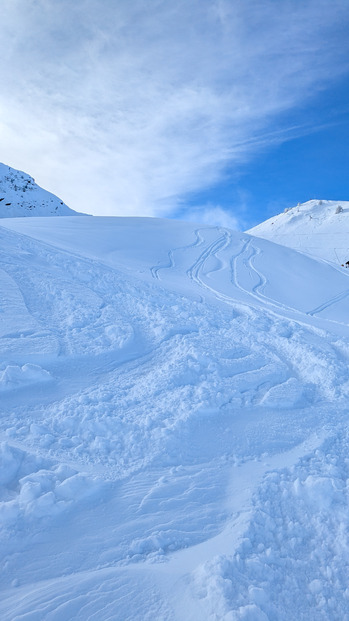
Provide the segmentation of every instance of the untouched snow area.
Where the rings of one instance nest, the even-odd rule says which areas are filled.
[[[286,210],[251,229],[247,232],[252,235],[264,238],[311,255],[334,263],[339,266],[349,261],[349,201],[312,200]]]
[[[58,198],[54,195],[43,189],[36,184],[33,178],[27,174],[0,163],[0,218],[4,218],[30,216],[64,216],[83,215],[71,209]]]
[[[153,219],[69,217],[3,219],[0,226],[1,282],[0,325],[1,466],[0,470],[1,576],[0,620],[4,621],[95,621],[309,621],[349,619],[349,435],[348,431],[349,271],[260,238],[219,228]],[[328,249],[318,241],[323,257]]]

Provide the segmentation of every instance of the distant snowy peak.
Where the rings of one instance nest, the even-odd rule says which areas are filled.
[[[0,163],[0,218],[6,218],[30,216],[64,216],[83,215],[71,209],[60,199],[54,195],[38,186],[33,178],[27,174]]]
[[[341,265],[349,261],[349,201],[314,200],[307,202],[288,209],[251,229],[247,232],[253,236],[260,237],[322,259]]]

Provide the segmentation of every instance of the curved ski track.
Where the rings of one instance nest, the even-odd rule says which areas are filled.
[[[205,229],[197,229],[195,232],[196,239],[194,243],[188,245],[177,247],[168,251],[169,264],[162,264],[155,266],[151,266],[150,270],[152,277],[159,280],[160,279],[159,275],[159,271],[163,269],[168,269],[175,268],[174,253],[181,250],[187,250],[199,246],[204,242],[204,238],[200,235],[200,231]]]
[[[254,246],[251,239],[247,239],[238,253],[230,258],[231,282],[233,286],[249,297],[255,298],[258,302],[283,312],[287,311],[300,312],[293,308],[278,302],[262,293],[268,281],[264,274],[256,268],[253,262],[254,258],[262,253],[261,249]],[[208,284],[204,279],[208,274],[229,268],[229,262],[218,259],[218,254],[228,248],[232,241],[232,234],[227,230],[217,226],[216,229],[220,236],[206,246],[194,262],[186,271],[188,278],[202,289],[211,293],[219,300],[231,305],[241,302],[236,297],[220,292],[214,287]],[[174,248],[168,251],[169,262],[149,268],[154,279],[160,280],[159,271],[163,269],[172,269],[176,268],[174,253],[189,250],[203,245],[205,240],[202,234],[205,230],[212,230],[210,227],[195,229],[196,240],[193,244]],[[240,282],[239,273],[241,269],[239,262],[243,263],[243,269],[249,270],[252,280],[254,275],[258,281],[250,289],[243,286]],[[221,263],[222,267],[204,273],[204,266],[210,258],[214,258]]]

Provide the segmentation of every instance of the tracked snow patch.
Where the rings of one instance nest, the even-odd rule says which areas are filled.
[[[306,456],[294,468],[268,472],[254,498],[252,519],[240,545],[231,556],[228,549],[226,555],[218,557],[196,570],[193,584],[199,598],[203,600],[209,611],[208,618],[240,621],[244,620],[295,619],[302,621],[322,619],[348,619],[349,592],[347,580],[347,559],[349,551],[347,534],[349,526],[349,499],[348,431],[346,427],[338,431],[338,437],[330,438],[318,449]]]
[[[348,462],[349,331],[348,278],[345,271],[273,243],[227,229],[160,220],[68,217],[64,218],[14,218],[1,220],[0,368],[3,385],[0,402],[0,511],[2,524],[0,564],[1,579],[0,620],[54,618],[62,621],[158,619],[169,621],[296,620],[345,619],[347,598]]]
[[[4,269],[0,269],[0,290],[2,294],[0,300],[0,328],[1,348],[3,359],[25,356],[57,353],[58,346],[57,339],[49,327],[43,328],[29,308],[26,302],[26,297],[12,269],[15,265],[11,262],[7,263],[6,242],[1,235],[1,255]],[[22,280],[25,273],[21,269],[21,262],[18,255],[18,248],[11,248],[11,254],[16,251],[18,264],[14,271],[21,275]],[[32,271],[29,266],[28,273]]]
[[[268,407],[284,409],[299,407],[306,404],[309,400],[307,397],[307,390],[306,386],[302,385],[297,379],[293,377],[282,383],[271,387],[262,398],[261,405]],[[314,396],[310,393],[310,397]]]

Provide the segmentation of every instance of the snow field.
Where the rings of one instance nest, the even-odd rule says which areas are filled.
[[[347,418],[349,337],[346,297],[337,298],[346,289],[347,277],[329,266],[263,241],[220,229],[199,229],[187,224],[123,219],[55,218],[55,227],[35,218],[4,221],[0,231],[6,325],[0,339],[3,354],[0,366],[1,505],[3,550],[0,567],[4,580],[0,609],[1,619],[77,619],[239,620],[346,619],[347,489]],[[286,270],[293,257],[297,270]],[[306,443],[315,434],[314,444]]]

